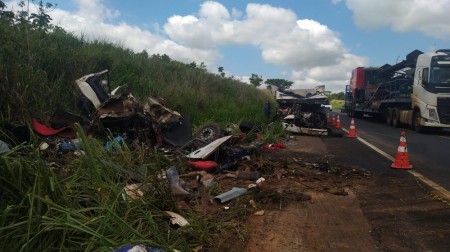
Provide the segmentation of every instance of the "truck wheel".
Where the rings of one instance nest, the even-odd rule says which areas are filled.
[[[399,119],[399,110],[397,109],[393,109],[391,115],[392,113],[392,125],[394,128],[398,128],[400,124]]]
[[[386,124],[389,126],[393,125],[392,124],[392,111],[391,109],[387,109],[385,113]]]
[[[419,133],[423,133],[425,129],[425,127],[420,124],[421,119],[421,115],[420,111],[416,111],[414,114],[413,119],[413,124],[412,122],[413,128],[414,130]]]
[[[222,131],[220,125],[214,123],[212,124],[206,125],[201,128],[195,133],[194,133],[193,137],[201,140],[207,143],[210,143],[215,140],[221,137],[222,137]]]

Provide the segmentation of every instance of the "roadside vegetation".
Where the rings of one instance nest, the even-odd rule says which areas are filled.
[[[333,93],[329,95],[328,94],[329,101],[330,99],[330,103],[332,106],[332,108],[337,110],[341,109],[345,102],[344,93],[342,92],[338,92],[340,93]]]
[[[184,63],[173,60],[167,55],[150,55],[146,50],[136,53],[120,45],[98,40],[89,42],[84,38],[78,38],[58,27],[54,27],[49,24],[49,18],[45,12],[45,6],[42,6],[42,13],[31,17],[21,12],[22,16],[2,10],[0,29],[0,74],[0,91],[2,95],[0,102],[0,122],[28,122],[31,114],[49,115],[59,107],[71,112],[78,112],[77,105],[79,94],[75,88],[74,81],[84,75],[109,69],[111,89],[123,84],[138,101],[151,96],[157,96],[163,98],[168,106],[184,115],[189,115],[196,126],[208,121],[213,121],[224,124],[244,119],[263,120],[263,105],[270,97],[268,93],[240,81],[217,74],[208,73],[203,63]]]
[[[160,180],[161,171],[177,164],[150,148],[129,149],[124,145],[118,145],[113,152],[105,150],[101,141],[87,137],[81,128],[77,129],[85,155],[55,161],[56,156],[43,157],[39,147],[39,140],[35,139],[29,144],[20,144],[0,156],[0,229],[0,251],[108,251],[125,244],[146,244],[153,247],[190,251],[199,246],[211,247],[214,242],[211,237],[220,234],[230,216],[241,216],[248,213],[238,210],[223,215],[223,219],[213,219],[193,211],[183,211],[183,216],[189,219],[190,225],[182,227],[170,225],[165,210],[181,212],[165,180]],[[16,13],[10,12],[4,2],[0,2],[0,139],[6,140],[5,125],[25,125],[31,130],[31,115],[45,119],[59,109],[79,114],[77,104],[80,95],[74,85],[74,80],[87,74],[109,69],[111,89],[121,85],[139,101],[151,96],[161,97],[168,107],[190,117],[195,128],[209,122],[224,124],[238,123],[242,120],[266,121],[263,112],[263,104],[272,98],[268,92],[221,74],[208,73],[203,63],[184,63],[173,60],[166,55],[151,55],[145,51],[136,53],[120,45],[98,40],[90,41],[78,37],[50,24],[50,18],[45,12],[53,6],[38,0],[39,13],[30,15],[23,10]],[[124,191],[124,187],[131,179],[129,174],[121,173],[117,167],[124,167],[130,171],[144,170],[147,192],[137,200],[132,200]],[[261,137],[262,141],[274,141],[284,132],[278,123],[264,129]],[[238,233],[245,239],[240,228],[232,228],[232,232]]]

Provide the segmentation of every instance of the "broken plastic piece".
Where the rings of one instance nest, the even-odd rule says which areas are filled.
[[[204,159],[208,157],[211,154],[222,144],[230,138],[233,136],[226,136],[221,138],[220,138],[201,148],[187,155],[188,158],[197,159]]]
[[[185,226],[190,224],[189,223],[185,218],[178,214],[170,211],[164,211],[171,217],[170,222],[173,225]]]
[[[76,131],[73,127],[69,126],[67,127],[63,127],[59,129],[54,129],[46,125],[39,122],[36,118],[32,118],[33,125],[34,131],[40,135],[44,136],[48,136],[57,135],[66,138],[75,138],[76,136]]]
[[[170,184],[175,185],[179,185],[180,180],[179,179],[179,175],[175,166],[172,166],[172,167],[166,170],[166,176]]]
[[[0,140],[0,154],[1,154],[10,150],[8,144]]]
[[[125,245],[115,249],[114,252],[166,252],[166,251],[162,249],[156,248],[151,247],[140,244],[138,245]]]
[[[205,171],[209,171],[219,166],[216,162],[212,161],[188,161],[188,164],[192,167],[197,170]]]

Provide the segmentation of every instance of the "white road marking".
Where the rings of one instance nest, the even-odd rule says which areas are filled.
[[[445,200],[450,200],[450,192],[448,191],[444,188],[433,181],[427,178],[421,174],[415,171],[408,170],[408,172],[418,179],[432,188],[437,191],[440,196],[441,197],[447,199]],[[378,153],[385,157],[389,160],[393,162],[395,161],[395,158],[391,156],[385,152],[375,146],[358,136],[357,139],[364,144]],[[348,133],[348,130],[344,128],[340,128],[347,133]],[[448,137],[443,137],[446,138]]]

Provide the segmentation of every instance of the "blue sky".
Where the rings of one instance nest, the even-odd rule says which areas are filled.
[[[223,67],[227,77],[233,76],[246,82],[253,73],[265,78],[281,78],[295,82],[293,88],[310,88],[322,84],[326,85],[326,89],[335,92],[343,91],[353,69],[359,66],[378,66],[388,63],[392,64],[405,58],[406,54],[416,49],[427,51],[442,48],[450,48],[450,14],[450,0],[279,0],[255,1],[233,0],[206,1],[196,0],[142,0],[138,1],[108,0],[53,0],[57,5],[56,9],[50,12],[53,22],[78,36],[82,34],[87,38],[107,40],[139,52],[145,49],[150,54],[167,54],[173,59],[189,63],[193,61],[205,63],[209,71],[217,74],[218,67]],[[16,6],[17,2],[6,2],[8,7]]]

